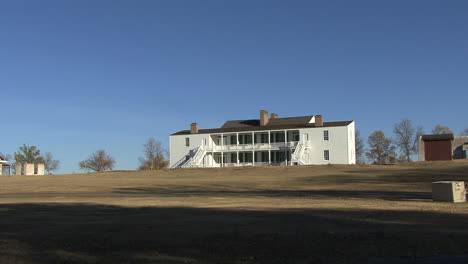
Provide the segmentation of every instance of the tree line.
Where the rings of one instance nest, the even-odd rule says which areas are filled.
[[[58,169],[60,165],[60,161],[55,159],[51,152],[46,152],[42,154],[38,147],[34,146],[30,146],[23,144],[13,156],[0,154],[0,158],[7,161],[12,161],[13,174],[16,169],[16,164],[31,163],[37,164],[39,163],[44,164],[45,171],[50,174]],[[167,168],[169,164],[168,158],[168,150],[163,146],[161,142],[151,137],[143,145],[143,157],[138,158],[140,164],[138,168],[140,170],[158,170]],[[79,162],[78,167],[82,170],[89,172],[103,172],[113,170],[116,163],[115,159],[106,152],[107,151],[102,149],[93,153],[86,159]]]
[[[403,119],[394,125],[393,130],[393,138],[387,137],[382,130],[375,131],[367,139],[368,149],[366,147],[359,130],[356,130],[355,136],[356,152],[356,163],[361,164],[369,163],[374,164],[387,164],[407,162],[412,162],[412,155],[418,154],[418,149],[419,137],[424,134],[424,129],[420,126],[415,127],[410,119]],[[12,160],[13,173],[15,170],[15,165],[25,163],[43,163],[46,172],[50,174],[58,169],[60,165],[60,161],[55,159],[51,152],[42,153],[36,146],[30,146],[23,144],[13,156],[0,154],[0,158],[7,161]],[[143,156],[138,158],[139,164],[138,170],[158,170],[167,168],[169,164],[168,157],[168,150],[162,145],[161,141],[155,139],[151,137],[143,145]],[[82,170],[89,172],[103,172],[113,170],[116,163],[115,159],[103,149],[93,152],[87,159],[79,162],[78,167]],[[431,130],[432,134],[437,134],[454,133],[451,129],[442,125],[437,125]],[[468,127],[459,134],[463,136],[468,136]]]
[[[140,164],[138,168],[140,170],[158,170],[167,168],[169,164],[167,157],[168,153],[167,149],[163,146],[161,142],[151,137],[146,142],[143,146],[143,157],[138,158]],[[89,156],[86,160],[81,161],[79,164],[79,168],[86,171],[97,172],[103,172],[113,170],[116,162],[114,158],[109,155],[106,151],[102,149],[97,151]]]
[[[9,161],[13,161],[12,165],[14,173],[16,169],[16,164],[31,163],[35,164],[39,163],[44,164],[44,170],[49,174],[58,169],[60,165],[60,160],[55,160],[51,152],[45,152],[43,155],[41,152],[36,146],[29,146],[25,144],[23,146],[19,147],[18,151],[14,153],[14,156],[8,155],[4,155],[0,152],[0,157],[4,160]]]
[[[356,163],[361,164],[367,163],[365,157],[370,164],[390,164],[397,163],[412,162],[412,155],[418,154],[419,142],[419,137],[424,134],[424,130],[422,126],[414,126],[412,121],[408,119],[403,119],[393,126],[393,137],[387,137],[383,131],[381,130],[374,131],[367,139],[368,148],[367,151],[365,145],[358,129],[355,134],[356,152]],[[431,131],[432,134],[445,134],[449,133],[453,134],[453,131],[449,127],[438,124]],[[462,131],[461,136],[468,136],[468,128]]]

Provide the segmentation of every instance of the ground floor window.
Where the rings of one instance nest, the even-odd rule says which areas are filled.
[[[238,154],[232,153],[230,155],[230,162],[233,163],[237,163],[237,155]]]
[[[328,160],[326,161],[330,160],[330,157],[329,150],[324,150],[324,160]]]
[[[239,162],[243,163],[244,162],[252,162],[253,157],[252,152],[239,152]]]
[[[279,163],[283,162],[287,160],[291,160],[291,155],[290,151],[272,151],[271,154],[271,161],[274,163]]]

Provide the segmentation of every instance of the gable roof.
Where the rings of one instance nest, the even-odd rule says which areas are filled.
[[[265,127],[277,126],[292,125],[308,125],[314,116],[301,116],[299,117],[277,118],[269,119],[269,121]],[[244,127],[256,127],[260,126],[260,120],[258,119],[255,119],[251,120],[238,120],[228,121],[220,128],[230,128],[237,127],[235,128]]]
[[[220,133],[238,132],[253,131],[263,131],[270,130],[287,129],[310,128],[315,127],[315,123],[310,123],[310,122],[314,116],[301,116],[297,117],[277,118],[270,119],[266,126],[260,126],[260,119],[242,120],[231,120],[224,123],[220,128],[208,129],[200,129],[197,134]],[[347,126],[354,121],[340,121],[338,122],[324,122],[322,127],[326,127]],[[191,134],[189,130],[183,130],[171,135],[184,135]]]
[[[454,135],[450,133],[451,134],[434,134],[422,135],[421,139],[424,141],[437,141],[448,140],[452,140],[454,139]]]

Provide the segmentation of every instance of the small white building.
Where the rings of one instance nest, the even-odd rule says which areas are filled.
[[[0,175],[10,175],[10,169],[11,165],[9,165],[7,160],[5,160],[5,158],[1,156],[0,157]]]
[[[184,130],[170,135],[170,168],[198,167],[262,166],[279,166],[325,164],[355,164],[355,121],[323,122],[322,115],[279,118],[277,114],[272,114],[269,118],[267,110],[260,110],[260,119],[228,121],[220,128],[208,129],[199,129],[198,123],[191,123],[191,130]]]

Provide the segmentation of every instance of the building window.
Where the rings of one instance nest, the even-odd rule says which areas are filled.
[[[230,141],[231,145],[236,145],[237,143],[237,139],[236,135],[231,135],[231,143]]]
[[[253,162],[253,153],[249,152],[244,153],[245,155],[245,162]]]
[[[328,160],[326,161],[330,160],[329,151],[330,150],[324,150],[324,160]]]
[[[246,136],[245,141],[246,144],[252,144],[253,142],[252,135],[250,134],[246,135],[244,136]]]
[[[323,139],[326,141],[330,140],[329,139],[329,131],[328,130],[324,130],[323,133]]]
[[[237,155],[233,153],[232,152],[230,156],[231,158],[231,163],[237,163]]]
[[[185,138],[185,144],[188,148],[190,145],[190,138],[186,137],[188,138]]]
[[[292,137],[294,142],[295,141],[299,141],[300,140],[299,136],[299,132],[293,132]]]

